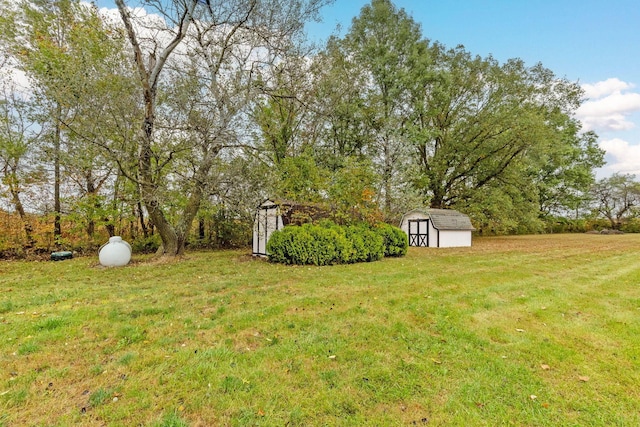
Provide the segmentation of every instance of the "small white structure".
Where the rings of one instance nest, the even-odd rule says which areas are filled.
[[[252,254],[255,256],[267,256],[266,245],[269,238],[273,232],[284,227],[280,204],[272,200],[268,199],[260,204],[257,208],[254,220]]]
[[[99,250],[99,261],[101,265],[108,267],[124,266],[128,264],[131,258],[132,250],[130,245],[119,236],[113,236],[109,238],[109,242],[101,246]]]
[[[472,233],[475,229],[472,225],[469,217],[466,215],[454,210],[444,209],[416,209],[405,214],[402,219],[400,227],[408,236],[410,246],[431,247],[471,247]]]
[[[271,199],[266,199],[257,207],[254,219],[252,253],[255,256],[268,256],[266,246],[270,236],[274,231],[279,230],[288,225],[300,225],[311,221],[329,217],[329,209],[321,204],[311,203],[300,203],[289,201],[282,201]]]

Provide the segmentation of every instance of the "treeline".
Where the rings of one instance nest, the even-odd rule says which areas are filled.
[[[478,57],[461,46],[450,48],[425,38],[418,23],[388,0],[374,0],[362,9],[344,36],[330,38],[324,46],[313,48],[304,42],[303,27],[329,0],[247,2],[242,0],[206,3],[193,0],[136,3],[116,0],[118,12],[106,13],[77,0],[0,0],[0,34],[3,53],[0,146],[2,209],[20,220],[10,230],[20,229],[21,241],[2,242],[22,249],[69,246],[91,248],[115,233],[169,256],[182,253],[187,245],[218,247],[248,244],[255,206],[266,197],[330,204],[339,223],[379,222],[397,223],[404,212],[417,206],[457,209],[469,214],[481,234],[552,232],[562,218],[583,222],[605,217],[614,229],[635,215],[634,201],[620,214],[619,204],[619,192],[605,190],[624,184],[637,199],[636,177],[622,176],[595,184],[593,170],[605,163],[594,132],[584,132],[573,114],[583,101],[580,85],[557,76],[540,64],[528,65],[516,58],[501,64],[492,57]]]

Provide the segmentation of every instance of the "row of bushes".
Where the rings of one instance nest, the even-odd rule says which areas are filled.
[[[407,253],[408,245],[407,235],[398,228],[384,223],[380,223],[374,226],[363,225],[341,226],[329,221],[324,221],[316,225],[308,223],[300,226],[289,226],[277,231],[273,232],[267,244],[267,249],[270,261],[287,264],[311,265],[328,265],[375,261],[387,256],[402,256]]]
[[[593,231],[599,231],[613,229],[628,233],[640,233],[640,218],[631,218],[622,220],[619,224],[612,224],[610,220],[600,218],[580,219],[572,219],[561,217],[547,218],[547,224],[546,231],[554,233],[581,233]]]

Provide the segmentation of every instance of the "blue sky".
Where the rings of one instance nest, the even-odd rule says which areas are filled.
[[[394,0],[395,6],[404,9],[421,26],[424,37],[452,48],[461,43],[470,53],[485,56],[490,54],[502,63],[510,58],[522,58],[529,66],[540,62],[560,77],[579,82],[585,89],[588,99],[577,113],[585,129],[597,131],[600,145],[607,151],[607,166],[598,171],[598,178],[616,172],[640,174],[640,0]],[[322,42],[340,26],[342,35],[348,30],[351,21],[370,0],[336,0],[333,5],[324,8],[322,12],[323,22],[308,24],[309,37]],[[113,0],[98,0],[98,6],[113,7]]]
[[[430,40],[437,40],[450,47],[462,44],[472,53],[484,56],[491,54],[500,61],[518,57],[531,64],[540,62],[560,75],[572,80],[589,81],[603,80],[614,75],[622,80],[636,79],[640,73],[640,2],[635,0],[500,0],[394,0],[395,6],[404,8],[415,21],[421,24],[423,35]],[[324,9],[324,23],[311,25],[309,29],[325,38],[340,23],[346,31],[352,19],[369,0],[336,0],[335,4]]]

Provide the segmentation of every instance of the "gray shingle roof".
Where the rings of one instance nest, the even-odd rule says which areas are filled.
[[[454,210],[442,209],[430,209],[426,211],[430,217],[435,228],[441,230],[475,230],[471,223],[470,218],[466,215]]]
[[[430,217],[434,227],[439,230],[465,230],[474,231],[475,229],[472,224],[470,218],[466,215],[455,210],[447,209],[417,209],[411,212],[419,212]]]

